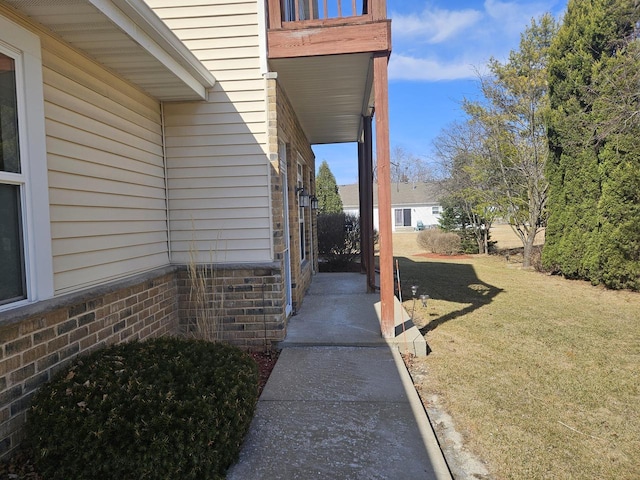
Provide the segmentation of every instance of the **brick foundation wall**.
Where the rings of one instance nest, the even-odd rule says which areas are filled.
[[[175,334],[178,326],[178,292],[175,268],[170,267],[125,281],[84,291],[79,293],[0,313],[0,457],[7,456],[19,445],[23,437],[23,427],[30,402],[38,387],[49,380],[55,372],[66,366],[77,356],[104,346],[133,340]]]
[[[284,339],[286,322],[284,311],[285,295],[279,262],[274,264],[260,265],[215,265],[198,268],[197,274],[202,281],[205,293],[199,301],[193,287],[193,275],[186,266],[178,270],[178,280],[180,319],[180,333],[189,336],[201,336],[205,330],[205,338],[225,341],[249,350],[262,350],[270,347],[273,343]],[[208,310],[206,320],[201,311]],[[202,323],[207,323],[208,327],[202,328]]]

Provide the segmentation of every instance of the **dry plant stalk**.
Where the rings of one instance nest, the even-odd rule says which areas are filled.
[[[210,264],[199,265],[197,261],[197,251],[194,238],[189,249],[189,256],[188,275],[190,284],[189,299],[189,311],[194,313],[194,317],[189,317],[188,333],[199,339],[215,342],[222,341],[223,337],[223,326],[222,317],[224,309],[224,291],[220,292],[218,304],[216,297],[216,270],[213,259],[213,250],[210,250]]]

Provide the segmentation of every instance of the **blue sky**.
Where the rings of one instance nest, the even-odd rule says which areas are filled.
[[[400,146],[409,153],[429,161],[432,156],[432,141],[448,124],[463,117],[460,106],[463,97],[478,98],[478,75],[492,56],[502,61],[506,60],[510,50],[517,49],[521,34],[532,19],[548,11],[559,18],[566,8],[567,0],[515,0],[509,1],[481,0],[387,0],[388,15],[392,20],[392,33],[393,51],[389,66],[389,104],[391,149]],[[323,159],[327,161],[339,185],[357,182],[357,144],[339,144],[313,147],[318,168]]]

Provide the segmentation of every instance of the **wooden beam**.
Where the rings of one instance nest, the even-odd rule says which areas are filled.
[[[310,28],[295,30],[277,30],[268,32],[268,55],[270,59],[342,54],[380,52],[389,53],[391,46],[391,36],[390,21],[383,21],[365,24],[347,25],[319,28]]]
[[[395,335],[394,306],[393,261],[391,210],[391,183],[388,104],[388,55],[375,55],[374,60],[374,79],[376,142],[378,186],[379,231],[380,245],[380,286],[381,308],[381,329],[383,337],[390,338]]]
[[[338,26],[345,26],[354,25],[369,24],[373,22],[372,15],[361,15],[354,17],[339,17],[323,19],[314,19],[295,21],[286,21],[282,23],[282,29],[289,30],[302,30],[312,28],[322,28]]]

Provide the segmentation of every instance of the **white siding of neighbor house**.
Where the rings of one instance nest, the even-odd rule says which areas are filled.
[[[61,294],[159,267],[168,263],[165,192],[160,106],[158,102],[59,41],[42,34],[42,46],[48,174],[55,293]]]
[[[432,207],[438,207],[440,212],[442,208],[439,204],[433,203],[435,204],[419,205],[393,205],[391,211],[392,231],[416,230],[418,221],[422,221],[423,225],[427,227],[437,226],[441,215],[432,213]],[[411,225],[406,227],[395,225],[395,209],[411,209]],[[377,208],[375,209],[374,224],[374,228],[378,228]]]
[[[442,211],[442,206],[434,203],[427,206],[421,205],[397,205],[392,207],[391,212],[392,231],[416,229],[418,221],[422,221],[425,227],[433,226],[437,226],[439,223],[440,214],[432,214],[432,207],[438,207],[440,212]],[[409,208],[412,210],[411,215],[411,227],[396,227],[395,222],[395,209]],[[344,213],[359,216],[360,213],[358,208],[351,206],[347,206],[343,208]],[[374,207],[373,217],[374,229],[379,230],[379,211],[377,207]]]
[[[166,149],[168,170],[171,251],[173,263],[190,262],[191,252],[198,252],[196,261],[237,262],[272,261],[271,221],[266,119],[266,82],[261,75],[258,0],[145,0],[192,52],[213,73],[217,81],[206,102],[186,103],[168,103],[164,104]]]
[[[436,214],[432,213],[432,207],[438,207],[438,211],[442,213],[442,206],[438,204],[431,204],[427,206],[414,206],[412,213],[412,226],[416,227],[419,220],[427,227],[439,226],[440,213]]]

